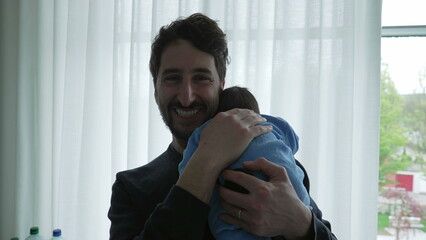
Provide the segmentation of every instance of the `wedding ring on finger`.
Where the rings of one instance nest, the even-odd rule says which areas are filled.
[[[241,218],[242,209],[238,209],[237,214],[238,219],[240,220]]]

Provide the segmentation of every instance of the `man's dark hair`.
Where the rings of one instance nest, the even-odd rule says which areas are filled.
[[[253,94],[246,88],[235,86],[233,86],[222,91],[220,95],[219,102],[218,112],[222,112],[230,110],[234,108],[250,109],[259,114],[260,113],[257,101]]]
[[[171,23],[170,25],[163,26],[154,40],[151,47],[150,70],[153,77],[154,85],[156,83],[161,62],[161,56],[165,48],[172,42],[174,42],[180,39],[186,40],[192,43],[196,48],[213,56],[215,61],[215,65],[218,72],[220,82],[224,81],[226,73],[226,66],[228,62],[228,51],[226,39],[226,35],[218,26],[217,22],[200,13],[196,13],[186,18],[179,18]]]

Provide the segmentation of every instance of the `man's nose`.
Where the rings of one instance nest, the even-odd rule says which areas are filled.
[[[194,102],[195,98],[194,89],[190,81],[183,81],[182,85],[181,86],[178,99],[182,105],[182,106],[187,107],[191,105]]]

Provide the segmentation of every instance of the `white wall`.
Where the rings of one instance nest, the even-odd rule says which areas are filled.
[[[426,193],[426,177],[424,173],[420,172],[416,172],[415,174],[414,172],[414,177],[413,192],[418,193]]]

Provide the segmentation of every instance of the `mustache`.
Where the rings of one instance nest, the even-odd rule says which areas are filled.
[[[192,103],[188,106],[184,106],[179,102],[173,102],[168,105],[168,108],[181,108],[185,109],[198,108],[196,107],[203,108],[207,108],[208,106],[208,105],[202,102],[194,102]]]

